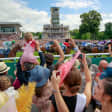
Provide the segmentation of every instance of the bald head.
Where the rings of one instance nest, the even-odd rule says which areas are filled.
[[[101,70],[106,69],[108,65],[108,62],[105,60],[101,60],[99,64],[100,71]]]

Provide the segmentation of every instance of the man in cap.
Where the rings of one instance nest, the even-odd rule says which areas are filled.
[[[6,75],[7,74],[9,69],[11,68],[7,66],[4,62],[0,62],[0,77],[2,75]]]

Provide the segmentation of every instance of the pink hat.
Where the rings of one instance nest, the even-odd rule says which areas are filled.
[[[60,78],[61,80],[59,86],[61,86],[61,85],[68,74],[70,70],[74,64],[76,60],[80,54],[80,52],[79,50],[73,58],[70,58],[72,59],[68,61],[60,66],[58,70],[60,71]]]

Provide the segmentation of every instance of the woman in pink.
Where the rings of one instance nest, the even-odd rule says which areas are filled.
[[[24,52],[21,58],[21,61],[20,62],[22,67],[22,71],[24,69],[23,66],[24,62],[30,62],[35,64],[39,64],[39,63],[34,55],[35,47],[37,50],[37,52],[39,47],[37,46],[39,45],[38,42],[37,43],[34,39],[33,41],[33,35],[32,34],[28,32],[28,34],[27,32],[24,36],[25,41],[24,46]]]

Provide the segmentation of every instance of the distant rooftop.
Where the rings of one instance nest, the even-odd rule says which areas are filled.
[[[14,24],[15,25],[19,25],[19,27],[23,27],[22,26],[19,22],[0,22],[0,25],[10,25]]]

